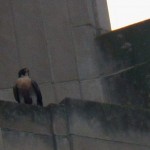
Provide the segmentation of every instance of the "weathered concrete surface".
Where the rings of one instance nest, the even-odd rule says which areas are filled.
[[[3,143],[2,136],[1,127],[0,129],[0,149],[3,150]]]
[[[120,105],[104,104],[88,101],[83,101],[66,99],[66,100],[61,103],[65,104],[65,105],[69,122],[68,121],[69,128],[69,132],[71,135],[75,135],[100,139],[114,141],[118,141],[128,143],[150,146],[149,142],[150,132],[150,111],[145,109],[140,109],[129,107],[124,107]]]
[[[73,36],[75,49],[77,62],[78,73],[79,75],[79,79],[82,80],[94,78],[98,76],[99,76],[101,68],[99,61],[100,57],[100,52],[98,48],[97,50],[95,39],[96,35],[96,31],[93,27],[89,26],[80,26],[82,27],[77,27],[73,29]]]
[[[70,150],[71,149],[70,146],[70,141],[68,137],[66,136],[56,136],[56,138],[57,150]]]
[[[102,86],[101,81],[98,77],[97,79],[85,80],[81,82],[81,94],[83,98],[83,100],[88,100],[92,101],[105,102],[103,101]]]
[[[101,51],[103,51],[103,57],[105,61],[104,65],[105,67],[103,76],[101,77],[101,81],[103,92],[102,90],[103,96],[105,102],[122,104],[129,105],[136,105],[142,107],[149,107],[150,99],[149,71],[150,65],[150,51],[149,53],[150,45],[149,41],[150,37],[150,20],[146,20],[146,21],[123,28],[106,34],[96,39],[100,42],[101,46]]]
[[[9,101],[15,102],[16,101],[13,94],[13,89],[11,88],[7,88],[9,89],[4,89],[0,90],[0,99],[4,100]]]
[[[95,7],[96,11],[95,9],[96,16],[96,20],[97,26],[100,31],[100,33],[104,33],[110,31],[111,29],[110,20],[108,10],[107,1],[105,0],[95,0]]]
[[[61,102],[62,99],[66,98],[66,96],[72,98],[81,99],[80,86],[80,85],[79,81],[74,80],[76,81],[71,81],[59,83],[56,83],[55,86],[57,101],[57,103]]]
[[[38,0],[24,0],[22,1],[14,0],[11,7],[12,7],[14,17],[13,19],[17,43],[17,46],[19,50],[19,60],[20,66],[25,66],[29,67],[32,71],[32,75],[36,81],[40,82],[46,82],[51,81],[50,67],[48,53],[47,53],[45,36],[43,26],[43,22],[41,19],[41,12],[40,7],[37,1]]]
[[[0,101],[0,148],[4,148],[1,150],[34,150],[32,149],[43,150],[89,150],[95,148],[96,150],[100,149],[105,150],[118,150],[122,147],[123,150],[142,150],[148,150],[150,147],[149,141],[150,135],[150,111],[147,109],[142,109],[130,107],[124,107],[120,105],[105,104],[96,102],[71,99],[67,98],[58,105],[54,104],[50,104],[49,106],[43,108],[39,107]]]
[[[51,110],[52,122],[53,133],[58,136],[66,136],[68,134],[68,130],[67,117],[65,106],[66,105],[61,104],[63,105],[59,105],[53,104],[55,105],[50,105],[46,107]]]
[[[51,121],[47,110],[41,107],[32,106],[28,105],[12,103],[10,102],[6,102],[0,101],[0,127],[2,128],[6,128],[15,130],[20,131],[30,132],[44,134],[49,134],[51,133],[50,122]]]
[[[50,103],[56,103],[56,98],[54,86],[51,82],[49,82],[45,83],[39,84],[39,86],[41,90],[43,100],[44,106],[46,106]]]
[[[120,73],[108,76],[103,78],[101,83],[102,85],[104,94],[107,101],[107,102],[112,103],[128,105],[132,105],[136,106],[149,108],[150,106],[150,77],[149,73],[150,67],[150,63],[146,63],[148,64],[139,65],[138,67],[138,65],[130,69]]]
[[[43,15],[43,21],[45,32],[45,37],[47,42],[47,46],[48,54],[51,64],[52,68],[51,67],[52,79],[55,82],[66,81],[70,80],[77,79],[77,75],[75,57],[73,44],[71,30],[71,26],[70,26],[68,10],[67,5],[67,1],[65,0],[59,1],[61,0],[51,0],[53,1],[45,0],[47,1],[40,0],[41,7],[41,11]]]
[[[81,26],[89,24],[91,25],[95,25],[95,19],[93,8],[94,10],[92,3],[92,1],[86,0],[81,0],[83,1],[77,0],[68,0],[68,6],[70,15],[71,23],[74,26]]]
[[[121,142],[117,141],[113,141],[98,139],[91,138],[78,136],[72,136],[73,142],[73,149],[76,150],[92,150],[90,149],[99,150],[121,150],[119,149],[124,150],[149,150],[150,147],[148,146],[141,145],[128,143]]]
[[[0,87],[2,88],[6,88],[12,86],[12,81],[15,80],[15,76],[17,71],[19,67],[18,62],[18,53],[15,36],[13,29],[13,19],[11,10],[11,6],[9,2],[9,0],[3,1],[4,0],[0,0],[0,37],[0,73],[1,71],[0,77],[1,83]],[[11,73],[11,77],[10,75]]]
[[[148,20],[122,28],[115,31],[110,32],[101,36],[97,38],[97,40],[102,48],[101,51],[103,52],[103,56],[107,61],[105,62],[106,66],[106,69],[105,74],[111,74],[120,70],[123,69],[127,68],[131,66],[149,61],[150,57],[150,51],[149,53],[150,45],[149,41],[150,37],[150,27],[149,29],[150,24],[150,20]]]
[[[27,132],[20,132],[12,130],[4,129],[2,131],[3,142],[4,146],[4,150],[34,150],[32,149],[41,150],[54,150],[53,141],[52,136],[50,135],[45,135],[35,134]]]

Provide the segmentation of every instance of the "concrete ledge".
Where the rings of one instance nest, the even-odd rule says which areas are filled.
[[[125,106],[109,104],[100,103],[88,101],[83,101],[70,99],[66,99],[60,104],[64,104],[66,108],[66,112],[68,117],[69,134],[74,135],[82,136],[86,137],[97,138],[105,140],[110,140],[123,142],[130,143],[136,143],[146,145],[150,145],[148,141],[149,141],[150,135],[149,130],[150,132],[150,110],[144,109],[135,108],[130,106]]]
[[[49,134],[52,132],[50,126],[51,123],[50,122],[48,110],[44,108],[35,106],[28,105],[22,104],[16,104],[16,103],[0,101],[0,128],[5,128],[12,129],[20,131],[24,131],[29,132],[43,134]]]
[[[73,142],[73,149],[76,150],[92,150],[90,149],[99,150],[149,150],[150,147],[148,146],[135,144],[122,142],[117,141],[113,141],[100,139],[85,137],[77,136],[72,136]]]
[[[2,136],[3,148],[0,150],[22,150],[20,149],[27,150],[54,150],[53,142],[53,138],[52,135],[47,135],[37,134],[26,132],[17,131],[13,130],[6,129],[2,129]]]
[[[68,135],[68,129],[67,120],[67,116],[66,112],[65,105],[61,104],[58,105],[54,104],[55,105],[51,105],[47,107],[50,111],[51,109],[52,123],[53,133],[56,135],[60,136],[64,135],[64,136]]]
[[[112,142],[116,147],[125,145],[131,149],[138,146],[146,148],[150,146],[149,140],[150,136],[150,110],[128,106],[101,103],[89,101],[85,101],[74,99],[66,98],[59,104],[51,104],[46,107],[39,107],[22,104],[18,104],[9,102],[0,101],[0,139],[1,147],[3,147],[3,141],[5,141],[4,144],[9,146],[7,150],[9,150],[12,146],[17,149],[20,145],[16,142],[18,137],[21,144],[24,140],[28,141],[28,136],[31,141],[29,148],[36,147],[36,143],[39,139],[42,144],[44,144],[45,150],[47,150],[49,145],[51,149],[67,149],[80,150],[76,144],[79,143],[85,143],[80,147],[86,147],[86,150],[91,149],[92,145],[95,144],[100,148],[100,145],[104,146],[103,150],[105,150],[105,146],[107,147],[107,143],[111,145]],[[50,140],[50,143],[46,140],[47,136]],[[88,142],[89,148],[84,144]],[[11,138],[12,138],[14,142],[11,142]],[[27,146],[25,150],[29,147]]]

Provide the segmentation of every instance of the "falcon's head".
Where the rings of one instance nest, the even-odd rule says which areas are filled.
[[[29,69],[28,68],[25,68],[21,69],[18,73],[18,77],[27,76],[29,76]]]

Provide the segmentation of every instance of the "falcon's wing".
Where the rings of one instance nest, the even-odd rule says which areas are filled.
[[[19,95],[17,86],[15,85],[13,88],[13,92],[15,99],[19,104],[20,102]]]
[[[32,85],[37,96],[37,105],[43,106],[42,97],[40,89],[37,83],[33,80],[32,81]]]

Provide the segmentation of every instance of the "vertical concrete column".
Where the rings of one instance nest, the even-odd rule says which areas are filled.
[[[60,82],[72,80],[77,79],[77,75],[75,59],[75,55],[73,49],[73,45],[71,32],[71,28],[69,22],[68,12],[66,0],[61,0],[63,1],[57,0],[50,0],[52,1],[47,0],[43,1],[44,0],[40,0],[42,13],[43,17],[45,30],[47,43],[48,47],[48,52],[49,56],[52,66],[52,76],[53,82]]]
[[[50,71],[50,67],[47,49],[47,46],[45,38],[43,24],[41,16],[41,12],[38,1],[36,0],[25,0],[21,1],[17,0],[13,0],[12,2],[12,6],[13,10],[15,27],[16,32],[17,44],[19,49],[19,53],[20,61],[22,67],[26,66],[30,68],[32,77],[36,80],[41,83],[50,81],[51,79]]]
[[[67,0],[68,2],[68,6],[70,18],[71,24],[74,26],[93,25],[95,24],[95,20],[93,11],[92,2],[88,0]]]
[[[100,54],[99,49],[97,49],[95,41],[96,34],[96,30],[93,28],[89,26],[81,26],[79,27],[75,27],[73,28],[73,32],[74,44],[76,53],[77,63],[79,78],[81,80],[89,79],[94,78],[99,76],[100,72],[100,62],[99,64]]]
[[[78,71],[78,76],[80,84],[80,86],[81,98],[85,99],[96,100],[100,100],[101,98],[101,87],[99,81],[99,77],[103,72],[103,62],[100,51],[95,40],[97,33],[96,21],[96,17],[95,15],[97,11],[95,4],[95,1],[85,0],[68,0],[68,3],[69,15],[72,28],[72,33],[74,45],[74,47],[76,55],[76,63]]]
[[[10,88],[13,84],[13,82],[11,81],[15,80],[16,73],[18,69],[18,54],[15,37],[13,19],[11,5],[9,0],[3,1],[5,0],[0,0],[0,81],[1,81],[0,85],[0,89],[6,88]]]
[[[95,7],[96,11],[95,9],[96,13],[95,11],[97,26],[99,30],[100,28],[101,33],[106,32],[111,30],[109,15],[108,10],[107,0],[95,0]]]

